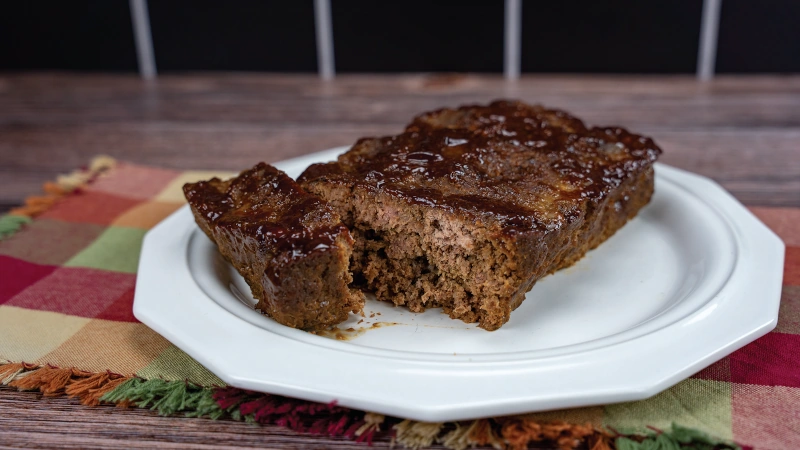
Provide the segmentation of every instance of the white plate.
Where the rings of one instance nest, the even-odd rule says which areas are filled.
[[[708,179],[660,164],[656,167],[656,192],[650,205],[614,236],[574,266],[539,281],[505,326],[492,333],[452,319],[434,309],[420,314],[368,299],[365,317],[353,316],[339,327],[344,341],[285,327],[253,310],[249,288],[195,225],[187,206],[172,215],[145,235],[134,301],[134,315],[233,386],[322,402],[336,401],[343,406],[425,421],[447,421],[642,399],[656,394],[773,329],[777,322],[784,252],[783,243],[723,189]],[[346,148],[339,148],[275,164],[294,178],[311,163],[331,160]]]

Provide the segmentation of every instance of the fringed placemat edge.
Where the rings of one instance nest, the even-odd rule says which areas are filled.
[[[116,159],[104,155],[100,155],[93,158],[87,166],[75,170],[67,174],[59,175],[56,180],[44,183],[42,187],[43,193],[39,195],[34,195],[27,197],[23,205],[12,209],[5,215],[0,216],[0,239],[8,238],[20,230],[37,216],[52,208],[59,200],[66,196],[76,193],[116,165]]]
[[[732,450],[741,448],[733,443],[716,439],[701,431],[674,424],[670,430],[649,429],[623,430],[598,427],[591,424],[574,424],[561,421],[539,421],[524,417],[507,417],[443,423],[430,423],[407,420],[341,407],[335,403],[323,404],[225,386],[201,386],[190,382],[149,379],[106,372],[91,372],[75,369],[7,361],[0,363],[0,384],[24,391],[40,391],[45,397],[65,396],[78,399],[83,405],[96,406],[102,403],[125,407],[149,408],[163,415],[182,414],[189,417],[243,421],[264,425],[273,424],[304,433],[340,437],[370,444],[374,439],[388,437],[392,443],[411,449],[420,449],[437,443],[449,449],[460,450],[477,446],[491,446],[497,449],[522,450],[533,444],[547,444],[560,449],[585,448],[591,450],[694,449]]]

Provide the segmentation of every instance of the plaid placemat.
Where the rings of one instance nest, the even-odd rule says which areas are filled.
[[[156,409],[165,414],[177,413],[279,424],[306,432],[346,436],[362,441],[389,434],[401,445],[417,447],[439,442],[453,449],[476,444],[519,449],[534,441],[549,441],[563,449],[585,444],[592,448],[673,448],[668,445],[726,448],[736,445],[760,449],[800,449],[800,209],[752,208],[753,212],[782,237],[787,246],[783,293],[778,326],[774,331],[670,389],[644,401],[457,423],[423,423],[226,387],[221,380],[131,315],[140,245],[146,231],[184,204],[181,186],[187,182],[232,174],[193,171],[185,172],[136,165],[99,157],[89,166],[45,185],[45,195],[30,198],[26,204],[0,220],[0,382],[23,389],[37,389],[48,395],[71,395],[90,405],[101,401]]]

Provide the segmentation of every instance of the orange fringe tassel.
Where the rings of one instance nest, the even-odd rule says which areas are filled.
[[[4,385],[8,385],[18,374],[26,370],[30,370],[39,367],[34,365],[29,365],[25,363],[7,363],[9,364],[0,365],[0,384]]]
[[[81,404],[95,406],[99,404],[101,397],[129,379],[130,378],[109,372],[94,373],[82,371],[72,368],[43,367],[22,363],[11,363],[0,366],[0,380],[4,381],[10,377],[15,377],[6,384],[21,390],[38,390],[46,396],[53,396],[66,395],[73,398],[78,398]]]
[[[31,196],[26,199],[24,206],[14,208],[8,213],[12,215],[34,217],[48,210],[61,196],[49,195],[44,196]]]
[[[61,395],[73,376],[73,369],[64,369],[47,367],[43,367],[39,369],[29,372],[23,377],[17,379],[8,384],[11,386],[16,387],[21,390],[39,390],[46,396],[54,396]]]
[[[43,186],[44,195],[40,196],[31,196],[26,199],[24,205],[13,209],[9,213],[10,215],[23,216],[33,218],[45,212],[63,197],[90,183],[98,176],[115,165],[115,161],[111,158],[106,156],[99,156],[94,158],[87,169],[74,171],[73,173],[58,177],[58,182],[46,182]]]
[[[541,423],[526,419],[510,419],[503,424],[501,433],[512,450],[521,450],[526,448],[530,442],[552,441],[562,450],[574,449],[584,441],[588,441],[590,450],[605,450],[610,449],[611,436],[597,429],[589,423],[582,425],[557,421],[546,423]]]
[[[97,373],[83,379],[78,380],[68,385],[65,390],[65,394],[71,397],[77,397],[82,404],[92,406],[96,406],[100,404],[100,398],[129,379],[127,377],[111,374],[109,371],[104,373]]]
[[[496,448],[502,444],[502,440],[496,436],[489,420],[485,419],[480,419],[475,424],[468,436],[468,439],[471,444],[482,446],[490,445]]]

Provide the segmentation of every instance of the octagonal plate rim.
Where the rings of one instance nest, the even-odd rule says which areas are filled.
[[[236,317],[212,301],[195,283],[185,263],[178,262],[174,255],[184,255],[195,226],[185,206],[148,232],[144,239],[134,302],[134,316],[196,359],[230,385],[321,402],[337,401],[340,405],[418,420],[447,421],[644,399],[667,388],[770,331],[776,325],[781,286],[784,246],[778,237],[717,184],[707,178],[658,163],[657,172],[667,173],[712,207],[730,225],[740,254],[734,271],[721,292],[701,308],[668,327],[635,340],[597,349],[588,354],[558,354],[530,361],[472,362],[456,365],[432,361],[381,360],[371,355],[350,354],[331,359],[324,350],[279,337],[266,346],[241,344],[263,338],[263,330]],[[336,148],[277,164],[278,168],[296,166],[330,159],[345,148]],[[311,370],[324,361],[327,371]],[[755,304],[753,298],[768,299]],[[591,381],[581,374],[592,373]],[[400,389],[403,384],[417,389]]]

